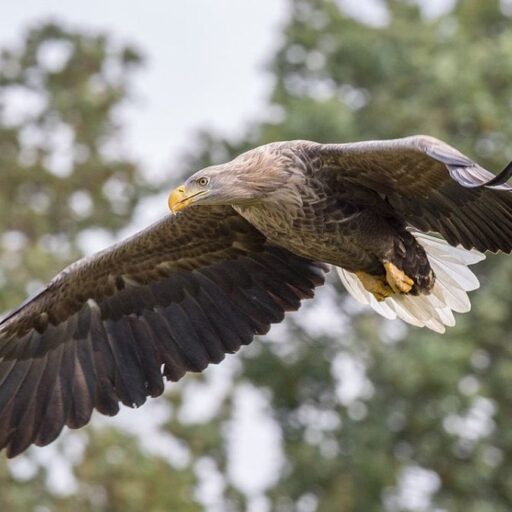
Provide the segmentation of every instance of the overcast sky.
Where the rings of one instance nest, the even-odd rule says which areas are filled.
[[[145,55],[147,64],[135,78],[136,101],[130,109],[126,124],[130,145],[147,169],[160,173],[165,171],[185,147],[197,129],[212,128],[228,134],[236,134],[248,120],[259,116],[271,85],[268,75],[263,73],[264,65],[277,42],[280,23],[285,18],[285,0],[259,0],[255,2],[235,0],[189,0],[181,2],[156,1],[140,2],[121,0],[23,0],[23,2],[4,2],[0,19],[0,46],[18,41],[26,28],[35,22],[52,19],[63,21],[82,28],[108,31],[118,42],[129,42],[137,46]]]
[[[20,2],[4,2],[0,19],[0,46],[16,43],[30,24],[52,19],[63,21],[79,28],[106,31],[120,43],[129,42],[138,47],[146,57],[146,66],[134,79],[135,101],[131,104],[126,121],[129,146],[142,161],[144,168],[161,175],[172,168],[173,161],[185,150],[198,129],[214,129],[226,134],[237,134],[249,121],[261,116],[272,84],[270,77],[264,69],[279,41],[279,29],[286,17],[287,0],[195,0],[179,1],[152,0],[141,2],[122,0],[24,0]],[[380,0],[336,0],[354,17],[378,24],[386,21],[387,17]],[[454,0],[430,0],[425,3],[431,15],[452,4]]]

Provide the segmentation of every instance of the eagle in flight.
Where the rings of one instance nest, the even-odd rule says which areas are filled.
[[[15,456],[32,444],[46,445],[57,437],[65,425],[76,429],[88,423],[93,410],[115,416],[120,402],[133,408],[164,392],[164,378],[175,382],[188,371],[200,372],[269,330],[271,323],[281,322],[286,311],[293,311],[321,285],[330,266],[334,266],[351,295],[388,318],[396,318],[440,332],[454,323],[453,312],[468,312],[470,305],[466,292],[478,287],[478,281],[467,266],[481,260],[485,251],[512,251],[512,188],[505,183],[512,173],[510,165],[496,177],[444,142],[427,136],[414,136],[401,139],[340,144],[322,144],[306,141],[273,142],[247,152],[227,164],[211,166],[194,174],[168,197],[172,214],[132,237],[66,268],[43,289],[0,320],[0,449],[5,448],[8,457]]]

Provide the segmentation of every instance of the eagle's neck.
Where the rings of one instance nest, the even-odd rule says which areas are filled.
[[[284,236],[288,236],[293,229],[293,223],[300,215],[303,205],[303,187],[296,183],[290,183],[283,186],[269,194],[262,200],[250,205],[244,206],[233,206],[236,211],[272,241]]]
[[[293,229],[293,224],[296,219],[301,216],[304,204],[310,200],[308,196],[310,188],[306,185],[310,177],[310,163],[304,160],[292,144],[277,143],[270,146],[263,156],[254,175],[258,177],[257,184],[260,189],[260,193],[256,201],[246,204],[233,205],[234,209],[270,239],[289,235]],[[245,176],[245,180],[250,180],[250,174]]]

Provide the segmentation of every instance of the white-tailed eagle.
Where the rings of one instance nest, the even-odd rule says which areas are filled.
[[[164,391],[163,377],[175,382],[188,371],[200,372],[269,330],[271,324],[282,321],[286,311],[293,311],[323,283],[328,264],[335,266],[352,296],[390,318],[399,317],[410,323],[440,331],[454,323],[452,311],[468,311],[467,291],[478,287],[478,281],[466,266],[483,258],[479,251],[512,251],[512,189],[504,183],[511,175],[510,165],[496,177],[444,142],[430,137],[416,136],[396,140],[333,144],[298,141],[272,143],[247,152],[227,164],[209,167],[194,174],[170,195],[169,206],[175,212],[140,233],[93,256],[76,262],[57,275],[45,288],[0,320],[0,445],[11,458],[33,444],[46,445],[57,437],[65,425],[77,429],[88,422],[94,409],[111,416],[119,411],[119,402],[132,407],[142,405],[148,396],[158,396]],[[435,232],[443,238],[429,236],[424,232]]]

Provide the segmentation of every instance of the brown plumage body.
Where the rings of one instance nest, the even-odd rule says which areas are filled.
[[[378,277],[386,275],[383,262],[389,261],[414,280],[412,294],[427,293],[432,288],[435,278],[423,248],[407,230],[405,221],[396,210],[392,208],[385,198],[369,188],[351,184],[340,183],[338,169],[324,165],[321,158],[312,151],[305,155],[294,147],[294,142],[272,144],[267,149],[266,157],[271,156],[271,164],[267,170],[268,176],[282,167],[300,170],[301,179],[284,181],[273,193],[262,200],[246,206],[234,206],[235,210],[266,236],[268,240],[294,253],[313,260],[320,261],[344,268],[352,272],[363,272]],[[299,206],[290,208],[290,203]]]

